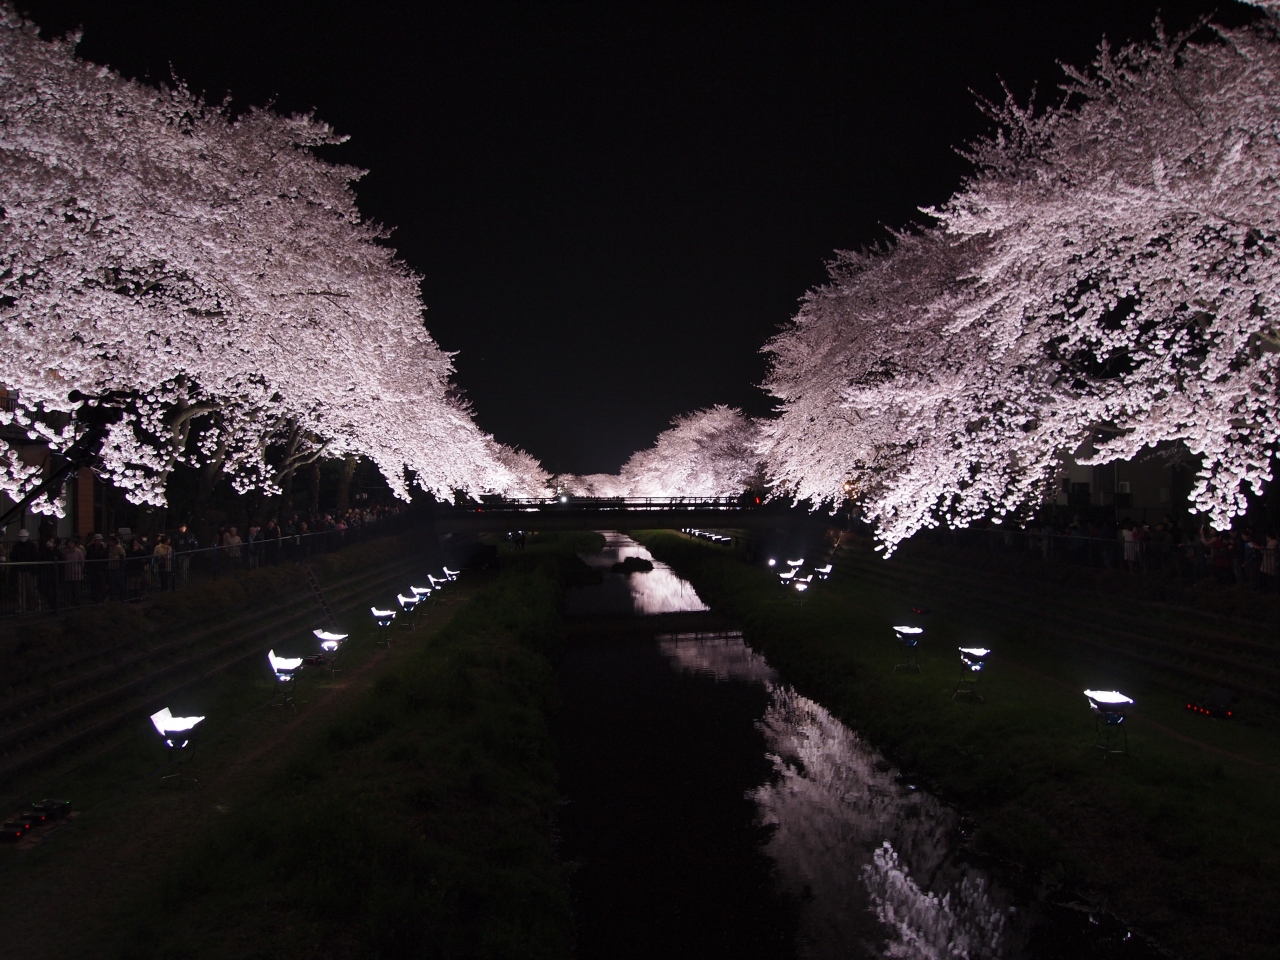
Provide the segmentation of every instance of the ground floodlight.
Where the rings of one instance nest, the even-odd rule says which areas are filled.
[[[768,566],[771,567],[775,567],[776,565],[776,560],[772,558],[771,557],[768,561]]]
[[[794,568],[798,568],[804,564],[804,559],[797,560],[787,560],[786,563],[790,566]]]
[[[376,622],[379,627],[383,627],[388,626],[395,616],[395,611],[391,609],[383,610],[376,607],[371,607],[371,613]]]
[[[960,648],[961,674],[953,695],[953,700],[962,693],[975,697],[979,701],[985,702],[984,698],[977,692],[976,685],[981,678],[981,673],[985,665],[985,658],[992,652],[988,649],[981,647]]]
[[[431,585],[431,588],[438,590],[441,585],[449,583],[448,582],[447,578],[443,579],[438,579],[431,575],[428,575],[428,580]]]
[[[815,568],[815,571],[820,578],[821,579],[826,580],[832,572],[833,565],[829,563],[823,567]]]
[[[414,608],[420,602],[421,597],[411,591],[411,595],[407,596],[398,593],[396,599],[403,609],[410,610]]]
[[[792,569],[779,573],[780,580],[788,581],[795,577],[797,572],[797,568],[792,568]]]
[[[1104,755],[1119,754],[1127,754],[1127,730],[1124,725],[1128,706],[1133,704],[1134,700],[1115,690],[1085,690],[1095,721],[1095,747],[1102,751]]]
[[[301,667],[304,658],[286,658],[276,656],[273,649],[268,652],[268,659],[274,673],[281,679],[292,679],[292,673]]]
[[[176,765],[190,761],[192,754],[192,741],[190,733],[205,717],[174,717],[169,708],[165,707],[149,717],[163,739],[166,749],[167,762]],[[161,781],[173,779],[179,783],[186,782],[199,783],[194,778],[184,777],[179,769],[172,773],[162,776]]]
[[[411,586],[409,589],[415,595],[421,598],[427,596],[432,592],[432,588],[428,587]]]
[[[918,661],[919,635],[923,633],[923,628],[907,626],[894,626],[896,640],[903,646],[906,656],[906,660],[894,666],[894,672],[908,668],[920,672]]]
[[[336,633],[321,629],[317,629],[312,631],[320,642],[321,649],[327,652],[333,652],[337,650],[341,643],[345,641],[349,635],[344,633]]]
[[[812,582],[814,574],[811,574],[805,577],[796,577],[796,582],[808,584]]]
[[[460,572],[451,570],[446,566],[444,566],[443,569],[446,576],[449,580],[456,580]]]
[[[803,592],[807,590],[809,586],[808,582],[802,581],[798,581],[794,583],[795,589],[799,592]]]
[[[174,717],[169,708],[165,707],[150,717],[154,726],[170,747],[174,746],[172,740],[183,740],[182,747],[186,744],[187,738],[172,737],[171,734],[184,733],[191,730],[206,717],[201,716],[197,717]]]

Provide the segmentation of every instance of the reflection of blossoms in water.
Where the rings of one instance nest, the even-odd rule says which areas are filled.
[[[765,849],[778,866],[780,880],[802,900],[801,954],[814,958],[866,957],[983,958],[1002,955],[1005,918],[979,875],[949,857],[950,838],[956,826],[956,814],[931,796],[900,784],[889,764],[827,710],[779,682],[766,660],[746,646],[739,634],[714,637],[672,637],[662,640],[661,651],[682,669],[714,677],[766,684],[771,702],[759,724],[778,777],[752,791],[762,822],[774,828]]]
[[[862,872],[880,921],[895,933],[885,948],[885,956],[915,960],[957,960],[998,954],[1003,939],[1004,915],[991,909],[984,878],[966,875],[957,887],[941,896],[923,892],[901,866],[896,852],[887,840],[873,853],[873,863],[863,866]]]
[[[619,580],[625,580],[633,612],[640,615],[648,615],[709,610],[691,585],[678,577],[668,566],[655,560],[646,548],[624,535],[616,532],[604,533],[606,545],[604,550],[581,555],[585,562],[597,569],[610,572],[614,565],[630,557],[645,559],[653,563],[654,569],[648,572],[638,572],[624,577],[611,572],[606,573],[607,582],[600,588],[587,587],[578,589],[580,605],[589,608],[592,604],[592,594],[597,592],[602,595],[613,592],[610,588]]]
[[[740,633],[711,633],[707,634],[678,634],[658,635],[661,654],[676,662],[685,671],[710,676],[719,681],[736,680],[773,684],[777,679],[776,673],[761,656],[746,646]]]

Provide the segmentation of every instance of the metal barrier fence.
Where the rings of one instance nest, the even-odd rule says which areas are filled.
[[[1119,533],[1114,537],[1091,537],[1079,532],[992,527],[955,530],[938,530],[918,537],[921,542],[987,552],[1101,569],[1163,575],[1191,582],[1213,577],[1225,582],[1249,583],[1266,590],[1277,590],[1280,567],[1280,549],[1257,538],[1236,538],[1230,534],[1214,535],[1206,539],[1198,535],[1178,534],[1165,529],[1128,538]]]
[[[348,526],[345,530],[332,530],[190,550],[175,546],[171,554],[155,554],[153,544],[145,552],[99,560],[79,559],[33,562],[0,562],[0,617],[54,612],[111,601],[139,600],[245,570],[266,566],[306,562],[312,557],[337,550],[348,545],[406,531],[404,515],[396,515],[365,524]]]

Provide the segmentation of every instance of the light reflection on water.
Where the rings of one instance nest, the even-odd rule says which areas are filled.
[[[861,738],[819,705],[781,683],[765,659],[746,646],[740,634],[670,635],[660,639],[661,651],[678,669],[724,681],[763,683],[771,698],[760,725],[777,777],[751,791],[762,822],[774,828],[765,850],[776,863],[782,883],[802,899],[801,955],[817,959],[877,956],[931,959],[1006,957],[1015,936],[1007,898],[991,888],[982,873],[959,863],[950,854],[950,840],[957,825],[955,813],[931,796],[900,783],[894,770]]]
[[[630,613],[641,615],[705,611],[709,609],[700,599],[691,585],[681,579],[666,565],[654,559],[647,549],[625,535],[617,532],[605,532],[606,545],[603,550],[580,555],[588,565],[605,572],[602,584],[571,590],[566,602],[567,612],[570,616],[586,616]],[[625,574],[612,572],[613,565],[630,557],[642,558],[653,563],[653,571]]]

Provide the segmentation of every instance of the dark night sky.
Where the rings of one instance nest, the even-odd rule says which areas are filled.
[[[1000,76],[1018,93],[1058,83],[1057,60],[1087,63],[1099,39],[1147,38],[1158,6],[1176,29],[1215,9],[1211,2],[1104,2],[947,4],[934,11],[919,3],[738,4],[713,6],[347,4],[161,0],[17,3],[48,33],[84,26],[81,54],[135,76],[180,76],[215,100],[230,92],[237,104],[275,102],[283,112],[311,110],[353,139],[331,156],[371,170],[357,188],[364,214],[395,228],[392,243],[423,279],[428,328],[443,346],[457,351],[458,380],[472,400],[481,426],[505,442],[523,446],[555,471],[614,471],[631,452],[649,444],[673,415],[719,401],[765,413],[769,401],[755,387],[766,370],[758,349],[823,274],[830,251],[872,243],[955,190],[965,168],[952,150],[985,129],[969,90],[995,96]],[[1219,16],[1239,21],[1247,11],[1223,0]]]

